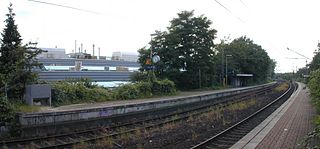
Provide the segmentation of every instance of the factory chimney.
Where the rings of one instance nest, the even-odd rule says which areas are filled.
[[[82,52],[80,53],[83,53],[83,44],[81,42],[81,51],[78,53]]]
[[[93,56],[95,56],[95,49],[94,51],[95,45],[93,43]]]
[[[77,41],[75,39],[75,47],[74,51],[76,54],[77,48]]]
[[[100,59],[100,46],[98,49],[98,59]]]

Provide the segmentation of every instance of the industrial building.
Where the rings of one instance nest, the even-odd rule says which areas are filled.
[[[67,53],[66,55],[65,49],[61,48],[40,48],[45,51],[43,52],[36,57],[39,59],[61,59],[68,58]]]
[[[122,61],[137,62],[138,60],[138,55],[137,53],[129,52],[124,52],[116,51],[118,52],[113,52],[112,55],[112,60]]]

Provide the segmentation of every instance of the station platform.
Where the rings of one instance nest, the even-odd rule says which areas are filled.
[[[220,93],[231,92],[241,90],[245,90],[257,87],[262,85],[256,85],[258,86],[253,86],[234,88],[230,88],[217,90],[197,91],[190,91],[180,92],[179,94],[171,96],[165,96],[148,98],[142,99],[122,100],[108,101],[104,102],[90,103],[75,104],[62,106],[56,107],[43,107],[38,111],[34,113],[60,112],[61,111],[70,111],[88,109],[106,107],[118,106],[123,105],[128,105],[146,103],[163,101],[167,101],[174,100],[178,98],[187,98],[201,96],[211,94],[216,94]],[[275,82],[270,83],[266,84],[267,85],[273,84]]]
[[[274,85],[275,81],[270,83],[254,86],[245,87],[210,91],[188,92],[183,92],[175,96],[144,99],[112,101],[100,103],[92,103],[80,104],[57,107],[47,107],[41,110],[36,112],[22,113],[19,114],[19,120],[20,124],[24,127],[33,127],[41,125],[54,125],[63,123],[67,123],[83,121],[92,120],[133,113],[136,112],[140,112],[144,111],[171,107],[202,102],[210,101],[217,102],[223,97],[234,95],[263,88]]]
[[[304,148],[301,145],[302,141],[307,134],[312,131],[314,127],[312,123],[312,119],[316,114],[316,110],[312,107],[310,98],[309,97],[309,90],[305,86],[305,84],[299,83],[299,87],[285,103],[273,113],[269,117],[253,130],[234,145],[230,148],[236,149],[243,148],[249,149],[253,148],[266,149],[280,149]]]

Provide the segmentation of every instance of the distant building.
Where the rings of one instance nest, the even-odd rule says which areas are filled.
[[[70,53],[68,54],[70,58],[79,59],[96,59],[96,57],[94,57],[90,54],[86,53]]]
[[[45,51],[43,52],[37,56],[40,59],[57,59],[68,58],[68,56],[66,54],[65,49],[61,48],[40,48]]]
[[[114,52],[113,51],[111,60],[127,61],[136,62],[138,61],[138,55],[137,53],[129,52],[123,52],[117,51],[119,52]]]

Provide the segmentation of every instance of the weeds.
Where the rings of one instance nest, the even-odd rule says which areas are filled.
[[[273,90],[277,92],[282,92],[288,89],[289,85],[288,83],[282,83],[282,84],[278,86]]]
[[[192,131],[191,135],[191,139],[192,141],[196,141],[198,137],[198,134],[194,131]]]

